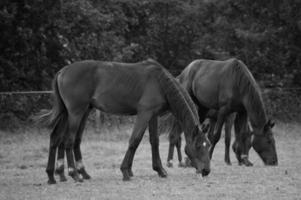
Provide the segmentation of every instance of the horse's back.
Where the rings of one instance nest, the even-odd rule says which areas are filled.
[[[217,109],[222,105],[228,102],[234,96],[234,92],[235,78],[233,73],[233,69],[240,61],[236,59],[231,59],[224,61],[220,61],[200,59],[194,62],[192,66],[190,66],[190,71],[193,71],[193,76],[191,80],[191,88],[193,93],[199,101],[200,104],[208,108],[212,108]]]
[[[89,60],[74,63],[62,69],[61,82],[62,82],[60,90],[62,95],[65,100],[69,107],[76,107],[89,104],[102,110],[105,112],[117,114],[136,114],[140,104],[145,104],[145,95],[149,100],[152,96],[148,93],[153,93],[157,101],[160,94],[159,87],[155,79],[154,71],[155,71],[161,68],[154,62],[150,61],[146,61],[138,63],[130,63],[106,62]]]

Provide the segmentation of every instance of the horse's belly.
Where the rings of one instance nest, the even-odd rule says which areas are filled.
[[[219,103],[217,99],[214,95],[209,95],[209,93],[206,94],[204,93],[200,94],[199,94],[195,97],[198,99],[199,103],[205,107],[212,109],[218,109],[219,107]]]
[[[193,91],[193,92],[200,104],[208,108],[215,108],[215,109],[219,107],[219,99],[218,88],[216,84],[214,83],[206,83],[201,82],[197,83],[198,84],[194,86]]]
[[[113,95],[100,95],[96,98],[95,99],[94,97],[92,102],[93,106],[102,111],[108,113],[112,114],[125,115],[133,115],[137,114],[137,102],[131,98],[120,95],[119,96]]]

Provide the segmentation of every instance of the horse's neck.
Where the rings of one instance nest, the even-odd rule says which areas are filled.
[[[191,141],[192,135],[194,128],[198,125],[199,121],[199,120],[196,108],[187,91],[183,88],[180,85],[170,74],[164,71],[160,71],[161,75],[159,80],[165,80],[163,85],[165,94],[166,95],[171,107],[171,110],[174,115],[177,119],[177,120],[181,122],[183,131],[184,131],[186,141]]]
[[[189,120],[187,116],[185,119],[186,120],[182,122],[182,126],[183,126],[182,128],[184,133],[185,139],[185,140],[187,143],[191,143],[192,141],[192,135],[195,127],[198,126],[193,120]]]
[[[249,119],[253,129],[262,129],[264,126],[267,120],[266,114],[263,102],[261,97],[260,94],[256,93],[257,94],[253,94],[252,97],[249,95],[246,96],[244,101],[244,105],[247,111]]]

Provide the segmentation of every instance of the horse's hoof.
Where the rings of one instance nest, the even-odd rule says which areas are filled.
[[[130,181],[130,176],[127,174],[123,174],[123,181]]]
[[[64,172],[64,166],[62,166],[55,169],[55,174],[58,175],[65,173]]]
[[[83,179],[87,179],[85,180],[91,179],[91,177],[86,171],[84,168],[82,168],[78,170],[78,173],[82,175]]]
[[[125,169],[121,170],[123,174],[123,181],[130,181],[130,177],[131,177],[128,169]]]
[[[54,179],[49,179],[47,183],[50,185],[52,184],[56,184],[56,180]]]
[[[167,171],[166,173],[165,169],[161,168],[161,169],[157,171],[159,176],[163,178],[167,177]]]
[[[87,174],[82,174],[83,179],[87,180],[91,179],[91,176],[90,175],[86,173]]]
[[[243,164],[246,164],[244,165],[248,167],[253,166],[253,163],[249,162],[251,161],[247,161]]]
[[[81,182],[79,183],[83,182],[83,179],[79,177],[73,177],[74,181],[77,182]]]
[[[60,182],[66,182],[67,180],[66,176],[63,174],[61,174],[60,177]]]
[[[186,166],[185,163],[181,162],[179,162],[178,167],[183,168],[187,167]]]
[[[225,163],[230,166],[232,165],[231,161],[227,160],[226,159]]]
[[[192,167],[192,164],[189,158],[187,156],[185,159],[185,166],[188,167]]]
[[[171,161],[167,161],[167,164],[166,164],[168,168],[172,168],[173,167],[173,163]]]
[[[125,177],[124,175],[123,180],[124,181],[130,181],[130,177]]]
[[[128,171],[128,175],[131,177],[133,177],[134,176],[132,170],[133,169],[129,169]]]
[[[71,171],[70,173],[69,171],[69,176],[71,176],[75,182],[83,182],[83,179],[80,178],[78,172],[76,171]]]

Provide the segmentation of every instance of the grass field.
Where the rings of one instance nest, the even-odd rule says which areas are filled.
[[[67,182],[59,182],[55,185],[48,185],[45,170],[48,152],[49,131],[45,130],[36,131],[24,130],[19,130],[18,133],[0,132],[0,199],[29,199],[33,200],[40,199],[116,199],[120,200],[125,199],[240,199],[301,199],[301,135],[300,131],[301,125],[279,123],[275,129],[275,137],[277,144],[279,167],[265,167],[252,148],[250,154],[250,160],[254,162],[254,167],[244,167],[238,166],[233,153],[231,153],[232,166],[228,166],[223,162],[224,148],[223,139],[217,146],[211,164],[211,174],[204,178],[197,177],[193,168],[178,168],[176,164],[173,169],[165,167],[169,174],[168,178],[160,178],[151,168],[151,152],[147,132],[137,151],[133,165],[134,176],[130,182],[123,182],[119,168],[127,147],[129,137],[131,130],[129,126],[123,126],[118,130],[113,128],[105,131],[100,135],[95,133],[91,130],[86,130],[82,147],[83,155],[86,168],[92,177],[91,180],[76,184],[69,176]],[[168,142],[164,134],[160,139],[160,149],[162,161],[166,166]]]

